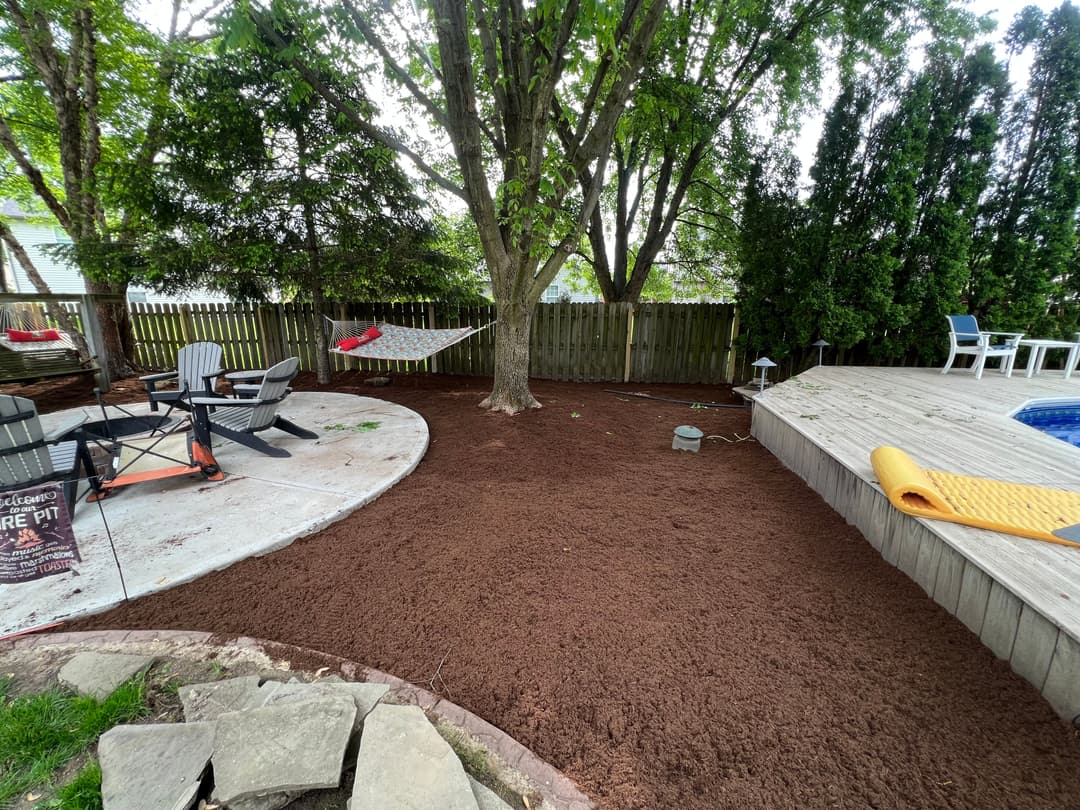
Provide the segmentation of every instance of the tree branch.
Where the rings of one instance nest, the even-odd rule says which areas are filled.
[[[366,21],[350,0],[342,0],[344,6],[354,23],[368,42],[375,48],[396,79],[408,89],[413,96],[435,120],[439,124],[445,128],[447,124],[446,111],[439,107],[397,61],[386,46],[382,39]]]
[[[484,68],[495,100],[495,125],[496,147],[501,153],[506,151],[504,122],[507,116],[507,96],[503,84],[499,79],[499,69],[495,38],[482,4],[478,0],[474,0],[473,7],[484,60]]]
[[[308,84],[339,112],[345,116],[360,132],[375,141],[403,154],[422,172],[440,187],[460,198],[466,199],[464,190],[434,169],[416,152],[390,133],[373,125],[362,117],[357,110],[324,82],[320,78],[310,66],[296,57],[286,60],[289,65],[295,69]],[[286,45],[278,33],[269,25],[261,14],[254,14],[254,20],[259,30],[263,34],[279,53],[285,50]]]
[[[20,148],[5,118],[0,114],[0,143],[11,156],[28,180],[37,196],[44,202],[50,211],[65,230],[71,230],[71,221],[67,209],[49,188],[41,171],[31,163],[28,157]]]

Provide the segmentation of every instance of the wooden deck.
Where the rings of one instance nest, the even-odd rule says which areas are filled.
[[[870,452],[880,444],[900,447],[922,466],[963,474],[1080,491],[1080,449],[1012,420],[1009,414],[1031,399],[1080,397],[1080,375],[1064,381],[1061,371],[1047,371],[1028,379],[1021,370],[1008,379],[989,369],[980,381],[961,369],[943,377],[938,369],[916,369],[821,366],[767,390],[754,399],[753,435],[860,531],[884,558],[908,574],[935,600],[981,638],[993,652],[1038,689],[1063,719],[1076,722],[1080,712],[1080,550],[945,522],[912,518],[893,508],[879,486],[870,462]]]

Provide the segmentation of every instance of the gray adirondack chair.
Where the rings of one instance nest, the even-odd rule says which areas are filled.
[[[221,366],[223,351],[220,345],[208,342],[198,342],[182,347],[177,354],[177,367],[176,371],[140,376],[139,380],[144,383],[152,411],[157,411],[159,403],[164,403],[190,411],[189,401],[192,396],[210,396],[214,392],[217,375],[223,373]],[[158,389],[158,384],[176,380],[176,388]]]
[[[273,457],[290,457],[289,451],[271,445],[255,434],[273,427],[301,438],[316,439],[318,434],[297,426],[277,413],[279,404],[290,392],[288,384],[298,373],[299,358],[292,357],[267,369],[254,398],[194,397],[189,400],[193,410],[196,436],[207,448],[211,447],[211,434],[216,434]]]
[[[62,482],[65,499],[70,515],[74,514],[79,478],[79,464],[83,465],[87,478],[93,487],[97,485],[96,471],[84,442],[75,440],[61,441],[56,440],[75,431],[85,415],[46,434],[42,429],[34,402],[30,399],[8,395],[0,395],[0,491],[12,491],[51,482]]]

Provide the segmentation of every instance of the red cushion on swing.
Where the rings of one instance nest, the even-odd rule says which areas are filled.
[[[344,351],[348,351],[361,345],[361,341],[359,337],[353,336],[337,342],[337,349]]]
[[[382,334],[375,326],[371,326],[360,336],[358,345],[363,345],[377,338],[382,336]]]
[[[48,329],[33,331],[10,329],[10,328],[5,331],[10,342],[35,342],[56,341],[61,340],[60,333],[55,329]]]

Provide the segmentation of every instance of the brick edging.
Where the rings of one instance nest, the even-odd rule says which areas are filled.
[[[551,810],[594,810],[594,805],[573,781],[500,729],[467,710],[424,689],[387,673],[336,656],[297,646],[247,637],[227,637],[206,632],[169,630],[147,631],[105,631],[65,632],[26,635],[0,641],[0,653],[10,650],[67,645],[105,645],[140,644],[158,641],[179,644],[238,648],[259,650],[274,658],[301,659],[305,662],[316,662],[338,672],[346,679],[386,684],[397,699],[418,706],[437,718],[466,731],[512,768],[525,775]]]

